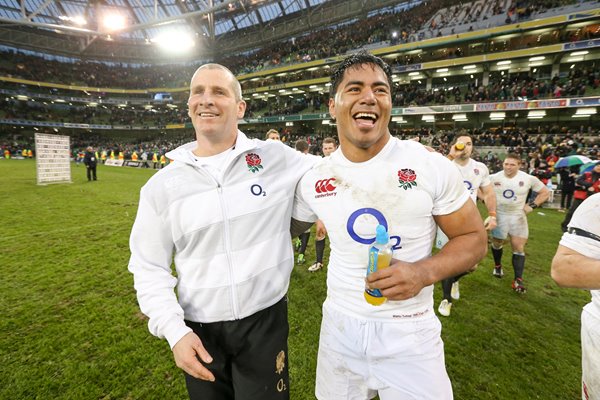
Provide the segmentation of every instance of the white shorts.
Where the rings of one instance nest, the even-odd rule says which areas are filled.
[[[373,398],[377,393],[381,400],[453,400],[452,387],[445,368],[443,343],[440,336],[441,324],[433,312],[429,318],[412,321],[394,321],[388,322],[360,320],[346,315],[339,311],[326,300],[324,304],[318,355],[316,386],[316,397],[320,400],[364,400]]]
[[[437,230],[435,242],[435,246],[437,249],[441,249],[449,242],[449,238],[445,235],[443,231],[438,227]]]
[[[505,240],[509,236],[523,238],[527,239],[529,234],[527,217],[525,213],[517,214],[506,214],[498,212],[497,217],[497,226],[492,231],[492,238]]]
[[[582,356],[582,399],[587,400],[600,399],[600,363],[597,361],[600,360],[600,319],[585,310],[583,310],[581,318],[582,325],[581,330]]]

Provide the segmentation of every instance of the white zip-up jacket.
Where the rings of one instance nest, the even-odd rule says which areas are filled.
[[[184,319],[206,323],[241,319],[273,305],[286,294],[294,261],[290,232],[291,211],[296,184],[318,157],[308,157],[277,141],[250,140],[239,130],[236,143],[228,163],[224,166],[222,182],[218,182],[210,173],[196,164],[191,152],[196,146],[196,142],[189,143],[166,154],[174,162],[154,175],[141,189],[138,212],[130,238],[131,256],[128,269],[134,274],[134,284],[141,310],[149,319],[149,330],[154,335],[168,340],[171,348],[186,334],[192,330],[184,324]],[[174,260],[176,276],[171,271]]]

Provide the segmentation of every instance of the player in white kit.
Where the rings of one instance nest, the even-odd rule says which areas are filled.
[[[568,230],[563,235],[552,263],[552,277],[560,286],[587,289],[591,289],[592,301],[584,307],[581,318],[582,322],[581,331],[582,355],[582,400],[600,399],[600,333],[600,194],[595,194],[586,199],[576,210],[568,226]]]
[[[471,158],[473,150],[473,141],[471,137],[467,135],[462,135],[457,137],[455,141],[450,148],[450,151],[447,157],[451,159],[460,172],[467,190],[471,198],[475,204],[477,203],[478,191],[480,191],[486,207],[488,216],[485,225],[486,230],[493,230],[496,226],[496,204],[495,193],[491,185],[489,177],[489,171],[486,165]],[[453,303],[452,300],[458,300],[460,297],[459,284],[459,279],[466,274],[475,270],[478,265],[474,265],[470,271],[461,274],[457,276],[442,280],[442,287],[443,297],[438,308],[440,315],[446,316],[450,315]],[[447,243],[448,239],[439,228],[436,238],[436,246],[439,250]],[[457,147],[457,142],[465,147],[461,151]]]
[[[513,253],[512,262],[514,273],[514,279],[511,287],[518,293],[525,293],[526,289],[523,282],[523,274],[525,266],[525,257],[524,248],[529,235],[527,216],[532,210],[542,205],[549,197],[549,190],[539,179],[520,170],[521,161],[520,156],[514,153],[509,153],[503,163],[503,170],[491,175],[490,179],[496,195],[497,207],[497,226],[492,232],[492,250],[495,266],[493,273],[495,277],[501,278],[504,274],[501,262],[504,242],[509,235]],[[535,199],[527,204],[527,200],[530,189],[538,194]]]
[[[391,115],[391,69],[379,58],[362,51],[345,59],[334,70],[331,79],[329,110],[337,125],[340,149],[320,162],[304,176],[297,188],[292,225],[293,232],[298,233],[304,229],[307,221],[322,220],[329,234],[331,250],[327,276],[328,294],[324,304],[317,367],[316,397],[321,400],[368,399],[378,394],[381,400],[403,399],[436,400],[452,399],[452,388],[445,369],[443,346],[440,335],[441,325],[433,310],[433,283],[466,271],[486,254],[486,237],[481,218],[464,187],[458,170],[442,155],[428,151],[419,143],[392,138],[388,128]],[[385,225],[394,249],[392,266],[369,275],[367,283],[370,288],[379,289],[389,301],[377,307],[366,302],[364,295],[369,246],[373,241],[377,224]],[[440,252],[430,256],[437,223],[451,239]]]

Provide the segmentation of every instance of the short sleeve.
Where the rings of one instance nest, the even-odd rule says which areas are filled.
[[[481,183],[480,186],[482,187],[486,187],[490,185],[491,181],[488,167],[485,164],[481,163],[480,166],[482,177]]]
[[[595,194],[586,199],[576,210],[568,226],[580,229],[600,236],[600,194]],[[597,259],[600,259],[600,242],[593,239],[566,232],[561,239],[560,244],[573,250],[585,256]]]
[[[318,219],[316,215],[308,203],[305,199],[303,192],[303,187],[306,180],[307,173],[299,182],[296,187],[292,214],[292,218],[293,218],[299,221],[310,222],[314,222]]]
[[[432,158],[432,166],[436,173],[437,179],[432,215],[445,215],[450,214],[460,209],[470,197],[468,192],[465,187],[460,171],[446,158],[440,154],[436,153],[430,153]]]
[[[538,192],[542,190],[545,186],[543,182],[536,177],[530,175],[531,184],[532,190]]]

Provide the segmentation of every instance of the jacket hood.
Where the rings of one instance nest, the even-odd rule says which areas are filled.
[[[191,165],[195,165],[195,161],[191,153],[197,146],[197,142],[193,141],[178,147],[177,148],[166,153],[166,157],[172,160],[185,163]],[[240,154],[257,147],[256,141],[248,138],[242,131],[238,130],[237,135],[236,142],[233,149],[234,155],[233,159],[237,157]]]

